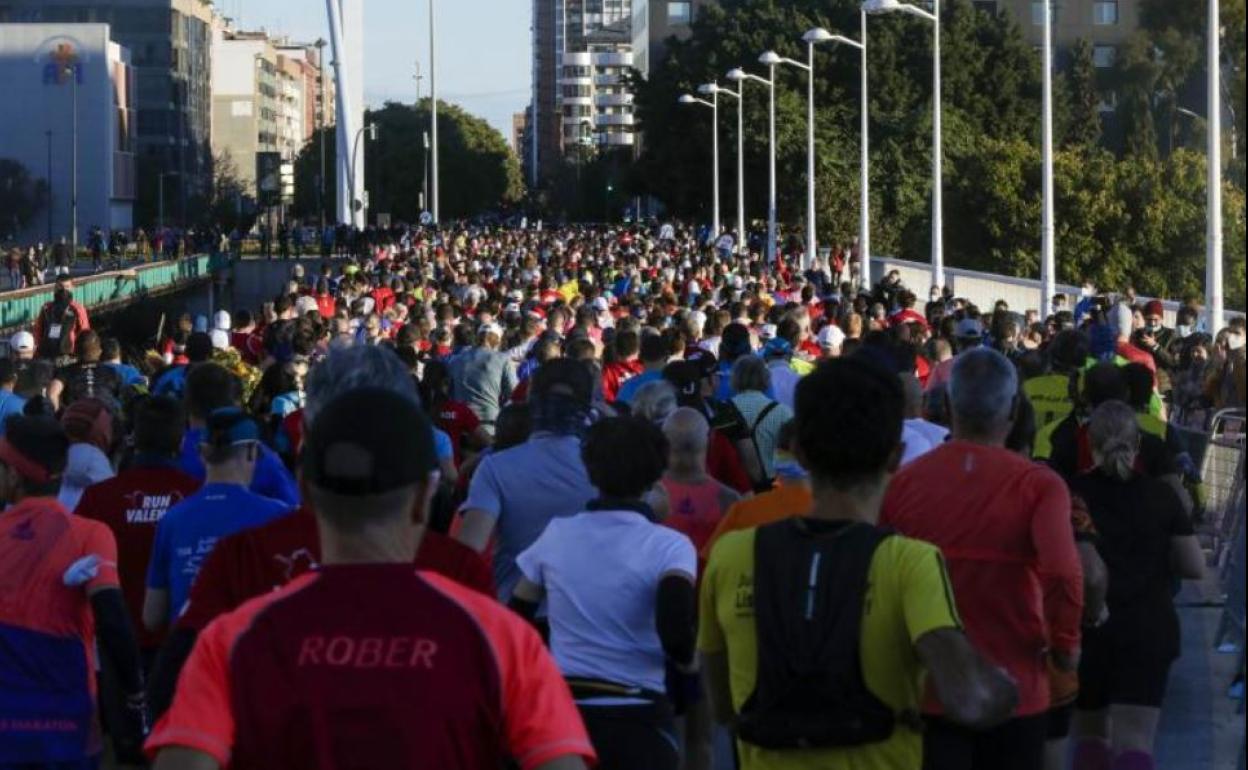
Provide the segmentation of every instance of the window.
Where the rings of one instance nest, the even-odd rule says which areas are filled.
[[[1101,68],[1109,68],[1113,67],[1116,60],[1116,47],[1111,45],[1095,45],[1093,48],[1093,60],[1096,67]]]
[[[1119,10],[1117,0],[1097,0],[1093,5],[1093,23],[1096,25],[1116,25],[1119,21]]]
[[[668,23],[672,25],[679,24],[690,24],[692,15],[692,4],[690,0],[670,0],[667,4],[668,14]]]
[[[1044,7],[1045,3],[1040,0],[1033,0],[1031,4],[1031,21],[1034,26],[1042,26],[1044,22]],[[1056,3],[1050,3],[1050,24],[1054,23],[1056,19]]]

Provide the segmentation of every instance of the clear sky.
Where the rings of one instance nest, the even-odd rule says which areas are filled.
[[[441,100],[457,104],[486,119],[511,141],[511,114],[525,109],[530,97],[531,0],[436,0],[437,26],[438,91]],[[424,77],[419,86],[422,97],[429,92],[428,0],[347,0],[365,3],[365,98],[370,107],[388,100],[412,101],[416,95],[414,77],[417,59]],[[242,29],[264,28],[271,34],[288,34],[295,39],[329,38],[325,0],[215,0],[219,13],[234,18]]]

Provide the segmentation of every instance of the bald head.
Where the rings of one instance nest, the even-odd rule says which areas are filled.
[[[704,416],[697,410],[687,407],[681,407],[672,412],[663,422],[662,429],[668,440],[672,453],[685,455],[694,454],[699,455],[704,454],[707,448],[709,435],[709,424]]]

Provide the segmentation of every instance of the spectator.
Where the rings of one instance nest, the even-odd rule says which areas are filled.
[[[1017,411],[1018,385],[1015,369],[999,352],[983,348],[965,352],[956,361],[949,386],[953,440],[919,458],[894,478],[883,504],[882,524],[940,547],[946,558],[959,613],[971,641],[993,664],[1004,668],[1018,684],[1020,700],[1010,720],[989,730],[971,731],[949,718],[948,703],[925,702],[925,767],[1041,769],[1050,698],[1044,649],[1058,669],[1071,670],[1077,664],[1082,603],[1082,576],[1070,524],[1070,496],[1063,481],[1051,471],[1015,455],[1003,446]]]
[[[73,299],[73,282],[67,275],[57,275],[52,301],[44,304],[37,315],[33,328],[33,335],[40,358],[53,359],[68,357],[76,350],[78,335],[91,328],[88,314],[84,306]]]

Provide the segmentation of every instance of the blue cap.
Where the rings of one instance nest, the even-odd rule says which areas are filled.
[[[261,441],[261,437],[258,425],[247,414],[237,407],[226,407],[212,411],[207,420],[203,443],[218,448],[223,448]]]
[[[788,356],[793,353],[793,346],[788,340],[780,337],[774,337],[768,341],[764,347],[763,352],[764,357],[779,357]]]

